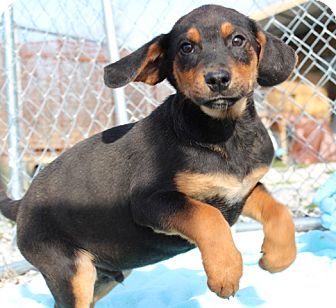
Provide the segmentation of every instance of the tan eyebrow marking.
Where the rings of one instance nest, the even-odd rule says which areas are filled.
[[[232,34],[234,30],[234,26],[230,23],[228,22],[224,22],[221,26],[221,31],[224,38],[226,38]]]
[[[215,195],[225,197],[228,202],[235,202],[244,198],[269,169],[269,166],[261,166],[252,171],[242,179],[240,179],[234,175],[217,173],[207,174],[188,172],[189,171],[176,173],[175,180],[177,190],[194,199],[203,199]]]
[[[201,41],[201,36],[198,30],[194,27],[193,27],[189,29],[187,33],[187,38],[191,41],[197,44],[199,44]]]

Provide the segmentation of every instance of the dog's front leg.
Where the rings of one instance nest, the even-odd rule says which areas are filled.
[[[262,247],[263,257],[260,259],[259,264],[262,268],[271,272],[276,272],[281,271],[288,267],[295,259],[296,255],[295,234],[295,227],[291,216],[287,208],[272,197],[261,183],[258,183],[249,196],[244,207],[242,214],[252,218],[262,223],[264,232],[264,239]]]
[[[146,199],[145,203],[132,209],[133,214],[135,219],[139,224],[148,226],[160,232],[165,232],[169,234],[176,234],[196,244],[201,252],[203,263],[208,279],[208,285],[211,290],[223,298],[227,298],[236,293],[239,288],[239,281],[242,275],[242,258],[233,241],[229,225],[219,210],[207,204],[187,197],[180,193],[174,192],[170,192],[165,194],[155,194]]]

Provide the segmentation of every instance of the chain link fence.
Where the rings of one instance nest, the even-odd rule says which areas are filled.
[[[3,182],[7,184],[9,194],[16,198],[21,197],[35,173],[65,150],[85,138],[124,121],[136,121],[147,115],[174,90],[165,82],[153,87],[135,83],[113,92],[103,84],[103,66],[129,53],[160,33],[168,32],[179,17],[208,1],[177,1],[131,0],[127,1],[61,0],[16,0],[3,16],[0,26],[1,39],[0,45],[0,172]],[[264,28],[279,37],[296,50],[299,57],[299,63],[290,80],[272,89],[257,89],[255,96],[258,110],[274,141],[277,155],[273,168],[263,180],[277,198],[288,204],[296,216],[315,215],[319,212],[311,202],[314,192],[336,168],[335,120],[336,114],[335,98],[336,68],[336,20],[330,9],[322,3],[314,0],[261,0],[236,1],[225,0],[210,2],[234,8],[258,20]]]

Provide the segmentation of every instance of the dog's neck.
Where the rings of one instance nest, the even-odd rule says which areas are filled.
[[[237,118],[225,117],[220,119],[212,117],[202,111],[201,108],[194,103],[189,99],[182,96],[182,95],[178,93],[169,98],[171,109],[170,107],[174,129],[177,136],[181,139],[189,143],[194,143],[207,145],[212,144],[223,144],[235,135],[239,134],[242,126],[248,125],[248,123],[253,122],[256,116],[256,111],[252,97],[247,98],[247,102],[246,107],[241,116]]]

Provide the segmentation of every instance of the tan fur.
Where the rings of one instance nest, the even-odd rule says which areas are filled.
[[[198,30],[194,27],[193,27],[189,29],[187,33],[187,38],[192,42],[198,44],[200,44],[201,40],[201,36]]]
[[[258,185],[253,190],[247,200],[243,210],[243,215],[250,217],[262,223],[265,237],[262,247],[263,256],[259,263],[262,268],[271,272],[276,272],[281,271],[288,267],[295,259],[296,255],[295,234],[295,227],[291,215],[285,206],[275,200],[266,190],[262,185]]]
[[[266,44],[266,36],[262,31],[258,31],[256,35],[256,38],[260,46],[259,62],[263,57]]]
[[[256,82],[257,76],[258,63],[258,59],[256,54],[251,45],[248,50],[249,55],[250,59],[250,64],[245,64],[237,62],[230,63],[231,72],[232,76],[231,86],[239,88],[239,87],[243,87],[246,93],[252,91]]]
[[[92,255],[84,251],[80,251],[76,259],[76,272],[71,281],[73,293],[75,300],[75,308],[87,308],[92,307],[93,302],[94,290],[94,284],[96,280],[96,270],[93,264],[94,259]]]
[[[141,81],[151,85],[155,85],[159,80],[159,74],[158,67],[154,67],[150,69],[149,70],[148,65],[152,62],[153,62],[162,55],[162,50],[158,43],[153,43],[149,48],[146,57],[141,65],[138,70],[135,79],[134,77],[134,81]]]
[[[221,26],[221,31],[223,38],[226,38],[230,36],[234,31],[234,26],[229,22],[224,22]]]
[[[196,243],[201,252],[204,266],[208,279],[208,285],[211,290],[223,297],[228,297],[236,292],[239,288],[239,280],[242,274],[242,259],[240,254],[234,244],[229,226],[220,211],[212,206],[193,199],[189,198],[183,210],[170,217],[168,224],[170,230],[175,231],[182,234],[191,241]]]
[[[150,85],[154,85],[158,82],[160,77],[159,76],[159,71],[157,70],[153,70],[153,71],[149,73],[146,75],[144,80],[141,80],[145,83]]]
[[[205,83],[203,73],[203,69],[200,65],[194,68],[186,71],[180,71],[175,60],[173,66],[173,74],[176,81],[177,81],[178,87],[182,93],[188,97],[192,98],[200,96],[201,97],[208,94],[209,92]]]
[[[175,182],[179,191],[192,198],[198,199],[202,199],[216,195],[225,198],[230,202],[234,203],[244,198],[269,169],[268,167],[264,166],[254,170],[244,178],[239,180],[235,175],[216,173],[210,174],[206,174],[186,172],[180,172],[175,177]]]

